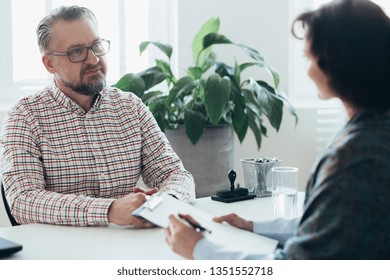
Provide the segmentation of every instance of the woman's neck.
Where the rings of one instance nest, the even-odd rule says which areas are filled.
[[[348,119],[352,119],[352,118],[358,111],[358,109],[354,106],[353,106],[349,103],[344,101],[342,102],[346,112]]]

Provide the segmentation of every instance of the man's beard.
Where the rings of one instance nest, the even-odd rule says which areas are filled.
[[[89,96],[94,96],[100,93],[106,85],[105,74],[105,70],[102,66],[101,71],[103,72],[99,75],[95,77],[91,78],[91,80],[88,84],[83,82],[83,77],[85,72],[92,70],[93,67],[85,67],[87,68],[81,70],[80,75],[80,82],[78,83],[73,83],[68,81],[62,80],[63,84],[67,87],[76,92],[82,95]]]
[[[80,94],[87,96],[94,96],[98,94],[102,91],[106,84],[105,78],[103,77],[99,77],[92,82],[88,84],[81,83],[76,85],[75,85],[71,83],[64,83],[65,85],[74,91]]]

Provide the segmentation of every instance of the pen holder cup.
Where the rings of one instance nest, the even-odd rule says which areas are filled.
[[[241,159],[243,170],[245,186],[248,190],[249,194],[253,194],[259,197],[267,197],[272,195],[271,188],[271,168],[276,166],[280,166],[281,161],[275,158],[271,159],[265,158],[251,158],[247,159]]]

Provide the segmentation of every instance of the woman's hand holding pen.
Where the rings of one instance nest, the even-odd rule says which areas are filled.
[[[189,259],[193,259],[193,252],[195,247],[197,243],[200,239],[204,238],[203,231],[209,231],[200,225],[189,215],[179,214],[179,219],[172,215],[169,216],[169,220],[170,222],[168,226],[165,230],[165,239],[167,243],[171,248],[174,252],[184,257]],[[247,221],[236,214],[232,214],[216,217],[213,220],[220,223],[225,222],[230,224],[235,227],[252,232],[253,230],[253,221]]]
[[[169,215],[169,220],[170,222],[168,226],[165,230],[165,239],[167,243],[171,248],[174,252],[184,257],[189,259],[193,259],[193,253],[195,246],[199,240],[204,237],[203,233],[196,231],[193,226],[184,223],[177,218],[173,215]],[[180,218],[191,221],[193,221],[192,217],[189,215],[180,214]],[[196,224],[196,221],[192,222]]]

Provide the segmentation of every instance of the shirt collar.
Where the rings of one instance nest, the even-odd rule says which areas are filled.
[[[56,85],[55,81],[53,81],[51,85],[48,87],[50,87],[50,91],[53,97],[57,102],[60,105],[64,107],[73,112],[75,112],[81,115],[85,115],[87,113],[92,112],[96,110],[101,106],[102,100],[106,98],[107,96],[107,87],[103,88],[103,89],[98,95],[94,103],[88,112],[85,112],[73,99],[69,97]]]
[[[385,110],[381,111],[374,110],[370,109],[363,109],[358,112],[349,120],[348,124],[352,124],[362,122],[369,120],[376,120],[385,118],[388,119],[390,118],[390,109]]]

